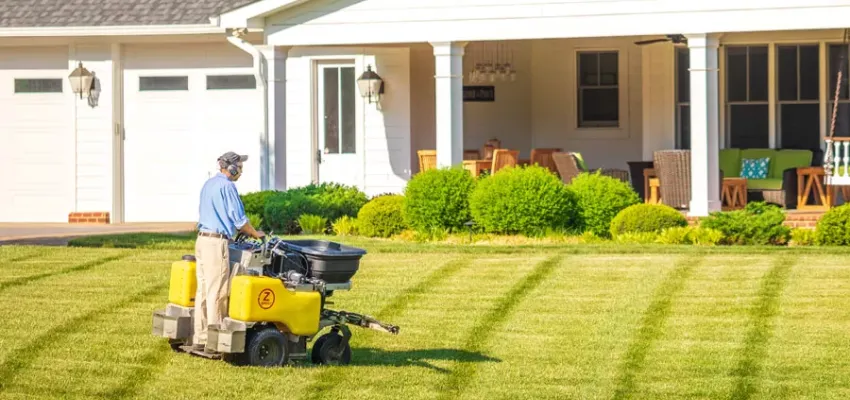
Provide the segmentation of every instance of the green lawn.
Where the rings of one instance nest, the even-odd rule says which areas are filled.
[[[336,293],[333,307],[368,313],[402,328],[398,336],[354,328],[352,365],[341,367],[298,366],[275,369],[241,368],[170,351],[165,340],[151,336],[151,311],[165,306],[169,265],[192,247],[177,239],[146,245],[165,249],[0,247],[0,399],[80,398],[151,399],[479,399],[565,399],[686,398],[717,399],[850,398],[850,269],[845,252],[831,249],[700,248],[648,246],[575,245],[531,247],[405,245],[359,239],[350,241],[370,250],[354,280],[353,291]]]

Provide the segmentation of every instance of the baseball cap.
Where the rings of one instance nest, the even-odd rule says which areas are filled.
[[[218,158],[230,164],[234,164],[238,162],[243,162],[248,159],[248,155],[240,155],[234,152],[228,151]]]

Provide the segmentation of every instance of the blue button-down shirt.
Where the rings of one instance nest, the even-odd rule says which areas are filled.
[[[235,184],[222,173],[218,173],[207,181],[202,188],[200,198],[198,230],[202,232],[212,232],[225,235],[232,239],[236,236],[238,230],[248,222],[244,207],[237,191]]]

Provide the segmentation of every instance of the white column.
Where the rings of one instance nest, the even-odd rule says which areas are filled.
[[[263,190],[273,189],[284,190],[286,186],[286,160],[285,156],[286,130],[286,64],[289,47],[263,46],[257,46],[262,55],[262,74],[266,82],[263,93],[264,105],[264,132],[261,138],[262,148],[261,154],[262,184]]]
[[[707,216],[711,211],[720,211],[719,140],[719,119],[718,38],[710,34],[687,35],[690,57],[690,88],[691,136],[691,193],[690,216]]]
[[[436,139],[437,167],[447,167],[462,164],[463,153],[463,58],[466,42],[440,42],[431,43],[434,49],[435,63],[436,99]]]

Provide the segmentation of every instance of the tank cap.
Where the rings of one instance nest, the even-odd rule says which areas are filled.
[[[194,262],[196,261],[196,259],[194,255],[184,255],[181,260]]]

